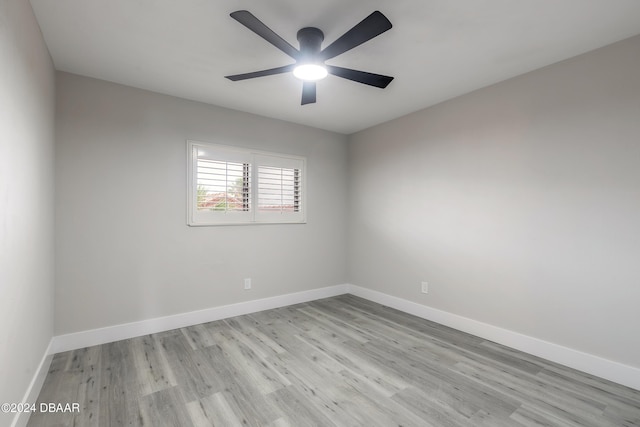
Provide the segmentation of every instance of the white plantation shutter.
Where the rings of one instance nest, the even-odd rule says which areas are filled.
[[[239,223],[260,223],[305,222],[304,207],[304,180],[305,158],[248,150],[225,146],[188,141],[189,164],[188,189],[189,196],[188,225],[217,225]]]
[[[260,166],[258,170],[258,208],[260,211],[283,212],[296,212],[299,210],[300,182],[299,178],[300,170],[288,168],[279,168],[267,166]]]
[[[304,218],[303,205],[302,201],[304,196],[303,189],[303,176],[304,160],[300,158],[260,155],[255,155],[255,162],[257,173],[257,205],[256,220],[262,222],[270,222],[276,220],[280,222],[301,222]]]
[[[227,162],[202,158],[197,159],[197,210],[236,211],[250,211],[250,164],[246,163]]]

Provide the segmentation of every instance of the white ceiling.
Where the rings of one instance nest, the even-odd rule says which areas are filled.
[[[322,1],[300,0],[236,1],[228,0],[30,0],[57,69],[162,93],[348,134],[435,104],[445,100],[640,33],[640,0],[326,0]],[[326,63],[393,76],[395,80],[383,90],[331,76],[317,84],[317,104],[300,106],[301,82],[289,74],[232,82],[222,76],[276,67],[292,63],[290,58],[229,17],[229,12],[246,8],[291,44],[297,47],[296,33],[301,27],[314,26],[325,32],[325,47],[376,9],[381,10],[393,24],[393,29]]]

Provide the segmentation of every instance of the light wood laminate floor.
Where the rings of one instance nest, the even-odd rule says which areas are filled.
[[[33,414],[28,426],[274,426],[476,426],[575,426],[640,426],[640,392],[493,343],[350,295],[336,297],[58,354],[54,358],[38,402],[80,403],[80,413]]]

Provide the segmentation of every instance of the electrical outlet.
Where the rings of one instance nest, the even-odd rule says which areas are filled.
[[[245,278],[244,281],[244,289],[247,290],[251,289],[252,287],[251,278]]]
[[[429,290],[428,287],[428,282],[422,282],[421,285],[421,292],[427,294]]]

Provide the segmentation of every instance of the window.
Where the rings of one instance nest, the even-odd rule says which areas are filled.
[[[268,223],[305,223],[304,200],[305,195],[304,184],[305,159],[301,157],[270,153],[212,144],[188,141],[188,204],[188,225],[195,226],[233,224]]]

